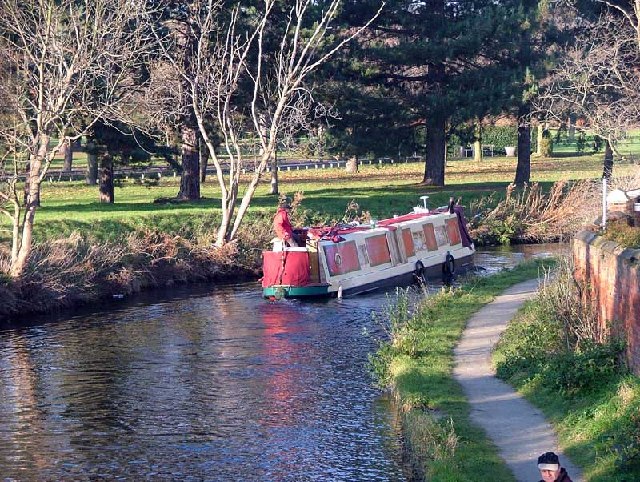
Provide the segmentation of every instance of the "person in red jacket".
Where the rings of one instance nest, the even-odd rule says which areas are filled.
[[[298,243],[294,235],[292,226],[289,218],[289,214],[291,210],[291,204],[289,199],[286,198],[280,202],[277,212],[273,220],[273,225],[276,236],[285,244],[291,247],[297,247]]]

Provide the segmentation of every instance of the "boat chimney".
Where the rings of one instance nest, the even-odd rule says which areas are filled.
[[[453,214],[454,212],[454,206],[455,204],[454,197],[450,197],[448,208],[450,214]]]

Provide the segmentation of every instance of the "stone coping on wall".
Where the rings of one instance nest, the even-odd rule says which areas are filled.
[[[589,245],[596,247],[626,260],[632,264],[640,262],[640,249],[630,248],[624,247],[613,241],[608,240],[597,233],[592,231],[581,231],[575,235],[574,239],[578,239]]]

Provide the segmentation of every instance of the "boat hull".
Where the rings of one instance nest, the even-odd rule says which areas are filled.
[[[274,300],[290,298],[308,299],[312,298],[335,297],[339,295],[339,290],[342,296],[352,296],[366,293],[381,289],[397,286],[407,286],[416,283],[443,279],[443,269],[442,264],[425,267],[421,276],[412,271],[370,282],[364,282],[348,288],[339,289],[332,289],[331,285],[326,284],[301,286],[285,285],[274,285],[263,288],[263,297]],[[461,275],[473,268],[473,254],[456,260],[455,276]]]
[[[319,285],[296,286],[292,285],[274,285],[263,288],[263,297],[270,299],[295,298],[314,298],[329,297],[333,294],[329,290],[330,285],[324,284]]]

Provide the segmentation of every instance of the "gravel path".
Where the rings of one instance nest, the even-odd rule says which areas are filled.
[[[459,344],[455,350],[455,361],[454,376],[462,386],[471,406],[471,415],[473,422],[482,427],[498,447],[501,455],[519,482],[534,482],[540,480],[540,475],[536,464],[538,456],[547,451],[554,451],[559,455],[562,466],[565,467],[574,482],[582,480],[581,473],[559,449],[556,435],[554,429],[545,419],[543,414],[505,383],[495,377],[495,372],[490,360],[491,350],[509,321],[525,301],[534,296],[538,288],[538,279],[521,283],[510,288],[475,314],[469,321]]]

